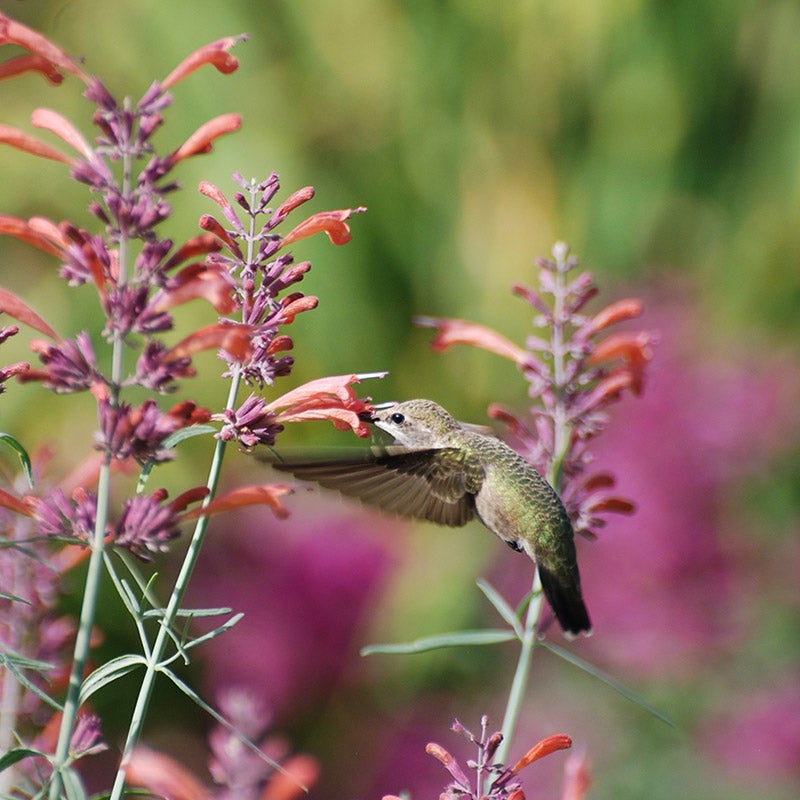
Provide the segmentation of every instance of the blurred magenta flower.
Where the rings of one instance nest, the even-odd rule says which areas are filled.
[[[792,781],[800,788],[800,674],[795,670],[744,696],[730,697],[730,708],[705,725],[700,736],[705,745],[704,750],[720,761],[734,777],[748,779],[760,786],[765,782],[777,782]]]
[[[198,603],[230,607],[246,616],[222,638],[211,641],[205,649],[207,681],[213,688],[232,684],[256,688],[279,716],[322,700],[340,679],[345,666],[354,669],[359,643],[353,639],[372,608],[390,566],[389,545],[402,528],[399,522],[381,520],[380,540],[370,534],[377,518],[355,513],[332,514],[321,505],[318,511],[294,509],[289,523],[283,526],[264,515],[248,511],[237,515],[235,526],[224,517],[219,520],[220,528],[207,543],[207,557],[199,563],[188,595]]]
[[[748,574],[755,566],[738,545],[753,533],[732,527],[722,508],[726,494],[736,490],[736,482],[757,473],[770,457],[798,440],[798,424],[791,404],[799,382],[778,358],[752,354],[735,343],[716,355],[702,336],[700,311],[684,298],[651,300],[653,326],[660,331],[659,358],[651,368],[646,402],[629,405],[623,419],[617,420],[596,443],[596,466],[614,473],[637,500],[637,514],[616,519],[602,539],[581,553],[582,573],[598,631],[603,631],[587,646],[607,661],[640,672],[687,673],[741,633]]]

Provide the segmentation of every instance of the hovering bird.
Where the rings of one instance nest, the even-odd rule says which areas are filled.
[[[591,623],[582,597],[572,523],[555,489],[526,461],[487,429],[459,422],[437,403],[418,398],[376,410],[368,421],[393,436],[396,444],[366,451],[359,457],[270,461],[273,467],[356,498],[389,513],[455,527],[462,526],[477,516],[483,524],[516,551],[527,553],[537,566],[543,592],[562,628],[569,636],[591,632]]]

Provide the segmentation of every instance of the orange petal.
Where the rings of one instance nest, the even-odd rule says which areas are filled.
[[[0,65],[0,80],[6,79],[30,71],[40,72],[51,84],[58,85],[63,82],[64,77],[55,67],[51,62],[41,56],[28,54],[10,59]]]
[[[25,501],[14,496],[2,489],[0,489],[0,506],[29,517],[35,516],[31,507]]]
[[[221,249],[221,245],[215,236],[208,234],[201,234],[186,241],[168,260],[164,265],[164,270],[169,270],[179,264],[201,255],[205,255],[213,252],[217,252]]]
[[[301,296],[292,300],[283,307],[281,315],[281,322],[285,324],[289,324],[293,322],[297,314],[308,310],[312,310],[317,307],[319,302],[317,297],[313,296]]]
[[[52,255],[63,256],[63,251],[68,245],[68,241],[59,228],[52,222],[43,218],[36,217],[26,220],[8,215],[0,214],[0,234],[13,236],[18,239],[34,246]]]
[[[184,267],[170,282],[170,288],[161,290],[152,298],[151,307],[154,311],[163,311],[196,299],[205,299],[221,314],[228,314],[236,308],[236,303],[232,295],[233,289],[222,268],[197,263]]]
[[[303,797],[318,779],[320,770],[318,762],[312,756],[301,754],[288,759],[282,764],[283,772],[275,772],[263,790],[260,800],[292,800]]]
[[[221,136],[236,131],[241,127],[242,119],[240,114],[234,113],[229,113],[213,118],[199,127],[173,154],[173,162],[176,163],[191,156],[209,152],[214,141]]]
[[[227,51],[239,42],[248,40],[246,35],[227,37],[208,44],[193,52],[176,67],[161,83],[164,89],[170,88],[204,65],[210,64],[223,74],[230,74],[238,68],[239,60],[230,55]]]
[[[512,769],[512,773],[516,774],[521,770],[535,761],[540,759],[556,751],[570,748],[572,745],[572,741],[570,737],[564,734],[556,734],[545,738],[533,747],[516,763]]]
[[[133,750],[128,764],[127,779],[130,784],[143,787],[156,796],[176,800],[203,800],[210,797],[210,793],[197,777],[176,760],[149,748],[138,746]]]
[[[59,335],[29,306],[18,297],[12,293],[4,289],[0,288],[0,311],[3,311],[15,319],[56,340],[60,340]]]
[[[284,237],[281,243],[282,247],[320,232],[325,232],[334,245],[343,245],[351,240],[350,229],[346,222],[353,214],[365,211],[363,207],[353,209],[347,209],[317,213],[298,225]]]
[[[281,217],[289,213],[296,208],[314,197],[315,191],[313,186],[308,186],[294,192],[276,211],[276,216]]]
[[[635,318],[641,315],[643,308],[643,302],[637,298],[626,298],[614,302],[604,308],[585,324],[579,332],[581,336],[588,337],[617,322]]]
[[[428,327],[438,328],[439,332],[432,341],[431,346],[436,352],[442,352],[457,344],[466,344],[478,347],[514,361],[522,367],[529,362],[529,354],[523,349],[499,333],[481,324],[458,319],[418,317],[415,323]]]
[[[169,353],[169,361],[194,354],[212,348],[220,348],[228,352],[236,359],[243,360],[249,357],[252,352],[252,345],[251,341],[252,327],[243,325],[215,324],[195,331],[172,348]]]
[[[184,519],[191,519],[255,505],[265,505],[273,509],[274,513],[280,518],[285,518],[289,512],[281,502],[279,498],[294,491],[288,484],[263,484],[239,487],[216,498],[204,507],[195,509],[184,516]]]
[[[88,83],[88,77],[64,51],[40,33],[20,23],[0,12],[0,44],[14,43],[45,59],[60,69],[73,74]]]
[[[242,252],[238,244],[229,234],[216,218],[211,215],[202,215],[199,221],[199,226],[210,233],[225,244],[237,258],[243,258]]]
[[[62,162],[72,166],[76,162],[57,149],[52,147],[41,140],[13,127],[0,124],[0,143],[4,143],[26,152],[53,160]]]
[[[369,378],[381,378],[389,373],[381,372],[379,373],[338,375],[315,379],[308,382],[286,393],[266,406],[266,409],[272,411],[297,405],[301,403],[333,395],[344,401],[355,398],[355,394],[350,386]]]
[[[561,796],[562,800],[584,800],[591,785],[591,775],[587,758],[584,753],[574,752],[569,755],[564,766],[564,779]]]
[[[79,130],[68,120],[62,115],[50,109],[39,108],[34,111],[31,118],[33,125],[38,128],[49,130],[70,145],[89,161],[93,161],[95,156],[94,151]]]

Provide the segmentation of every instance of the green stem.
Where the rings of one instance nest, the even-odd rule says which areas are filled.
[[[140,737],[149,703],[158,673],[161,669],[164,653],[170,639],[169,632],[175,621],[191,576],[200,554],[208,526],[209,518],[204,516],[198,520],[190,543],[163,616],[158,633],[154,642],[137,698],[122,755],[109,800],[121,800],[124,791],[127,772],[132,753]],[[208,505],[216,494],[226,444],[219,439],[216,444],[206,486],[209,491],[202,506]],[[234,407],[241,377],[237,373],[232,380],[226,407]]]
[[[147,662],[145,674],[140,687],[123,751],[109,800],[121,800],[124,793],[128,768],[133,751],[139,740],[157,676],[162,667],[164,654],[170,638],[169,632],[176,618],[193,571],[198,560],[208,527],[209,518],[204,516],[199,518],[161,622]],[[207,506],[216,495],[226,443],[217,439],[206,485],[208,492],[202,507]],[[234,370],[225,408],[234,408],[241,381],[241,371]],[[255,240],[255,219],[251,218],[247,257],[248,263],[252,263]]]
[[[540,581],[536,571],[532,587],[532,594],[526,615],[521,642],[521,647],[505,711],[502,727],[503,740],[497,752],[497,762],[505,764],[521,711],[529,676],[533,651],[536,645],[536,636],[540,614],[543,607]]]
[[[80,692],[90,651],[99,589],[102,578],[104,555],[104,543],[109,513],[111,482],[111,455],[108,454],[100,469],[98,480],[96,522],[90,546],[91,550],[74,650],[71,670],[57,744],[53,760],[53,775],[49,790],[49,800],[57,800],[63,787],[62,771],[70,762],[70,745],[80,706]],[[119,405],[119,393],[124,371],[124,343],[116,333],[113,340],[111,358],[112,362],[109,403],[113,408]],[[123,284],[129,275],[130,239],[124,229],[120,237],[118,260],[118,281]],[[132,160],[129,152],[125,151],[122,162],[122,196],[130,196]]]
[[[80,691],[89,654],[96,609],[97,597],[102,576],[104,541],[108,509],[110,481],[110,461],[108,457],[100,471],[98,483],[97,516],[86,579],[78,629],[76,636],[72,665],[56,750],[53,761],[53,777],[50,787],[49,800],[55,800],[59,797],[62,786],[61,770],[69,763],[70,757],[69,749],[80,705]]]
[[[564,301],[566,293],[567,252],[565,246],[555,245],[554,252],[556,267],[551,345],[553,356],[553,389],[557,398],[553,416],[554,438],[553,457],[549,466],[547,477],[551,485],[559,492],[563,481],[563,464],[569,450],[570,434],[563,393],[565,381],[564,314]],[[526,615],[518,660],[508,699],[502,727],[503,741],[497,753],[499,763],[506,763],[527,688],[533,652],[536,645],[539,619],[543,608],[541,585],[537,571],[534,577],[531,600]]]

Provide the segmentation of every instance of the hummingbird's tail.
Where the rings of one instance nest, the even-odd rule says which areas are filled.
[[[538,570],[543,592],[562,628],[567,635],[571,638],[583,632],[587,635],[591,634],[591,623],[578,587],[567,587],[560,583],[548,569],[539,564]]]

